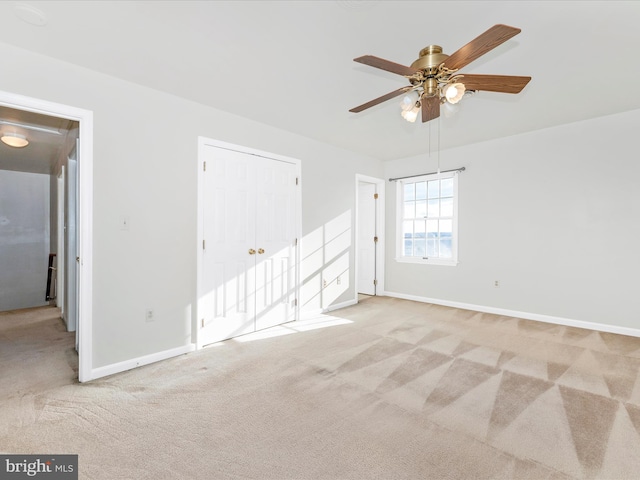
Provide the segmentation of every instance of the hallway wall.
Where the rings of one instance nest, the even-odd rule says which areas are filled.
[[[0,311],[19,309],[46,305],[46,284],[48,269],[48,257],[50,246],[50,222],[49,218],[50,204],[50,180],[49,175],[0,170]]]

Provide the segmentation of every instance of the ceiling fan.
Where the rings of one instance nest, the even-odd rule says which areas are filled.
[[[354,61],[403,76],[409,80],[410,85],[401,88],[349,110],[351,112],[357,113],[390,99],[405,94],[414,95],[404,99],[402,116],[409,121],[414,121],[421,109],[422,122],[427,122],[439,117],[441,104],[447,103],[455,104],[464,96],[465,92],[487,91],[516,94],[520,92],[532,78],[527,76],[486,75],[482,74],[458,74],[459,70],[503,43],[519,33],[521,29],[498,23],[449,56],[442,52],[442,46],[430,45],[420,51],[418,59],[409,67],[370,55],[355,58]]]

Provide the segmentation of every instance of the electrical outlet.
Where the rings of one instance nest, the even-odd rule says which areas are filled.
[[[500,286],[500,281],[498,280],[494,280],[494,286],[495,288],[499,288]]]
[[[145,320],[148,324],[148,322],[152,322],[155,320],[154,317],[154,313],[153,309],[146,309],[145,314]]]

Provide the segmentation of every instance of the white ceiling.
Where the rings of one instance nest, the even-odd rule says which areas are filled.
[[[640,46],[640,3],[636,1],[339,1],[25,1],[44,13],[47,25],[36,26],[20,20],[13,10],[17,2],[0,1],[0,41],[34,51],[179,96],[343,148],[384,160],[421,154],[428,149],[429,128],[435,139],[439,124],[442,149],[640,108],[640,63],[637,59]],[[532,76],[532,82],[518,95],[482,92],[465,99],[456,115],[426,124],[410,124],[401,119],[398,98],[357,114],[347,112],[351,108],[408,84],[405,78],[353,62],[353,58],[369,54],[409,66],[424,46],[438,43],[448,55],[498,22],[523,29],[521,33],[464,68],[461,72]]]

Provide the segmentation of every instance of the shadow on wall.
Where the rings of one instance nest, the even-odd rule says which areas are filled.
[[[349,250],[351,246],[351,233],[352,211],[348,210],[317,229],[304,236],[302,241],[301,264],[302,288],[302,305],[304,310],[309,311],[325,310],[329,307],[349,288],[350,276],[349,267],[350,263]]]

